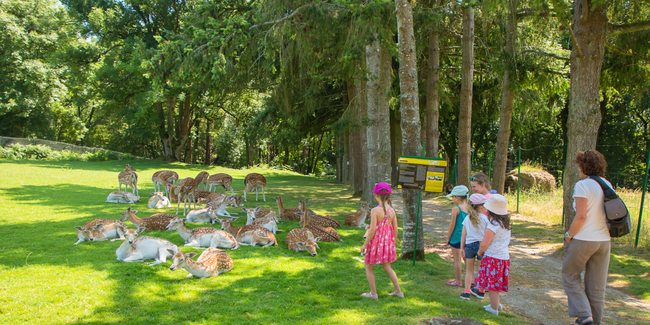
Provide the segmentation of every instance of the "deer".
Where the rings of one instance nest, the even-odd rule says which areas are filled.
[[[224,189],[229,190],[231,191],[231,195],[234,195],[234,191],[231,185],[233,179],[230,175],[223,173],[218,173],[220,174],[211,175],[208,179],[207,183],[209,186],[209,191],[212,191],[213,185],[215,188],[215,192],[217,187],[221,185]]]
[[[248,209],[243,207],[241,208],[247,215],[247,221],[246,225],[258,225],[264,227],[270,231],[274,234],[276,234],[278,230],[277,224],[277,220],[274,210],[272,214],[270,213],[263,217],[257,217],[257,213],[260,211],[260,207]]]
[[[131,210],[131,207],[128,207],[122,214],[121,218],[119,220],[124,223],[127,220],[131,221],[138,229],[157,230],[165,230],[171,220],[177,216],[161,213],[155,214],[147,218],[140,218],[136,216],[137,210]]]
[[[207,223],[214,224],[215,220],[212,209],[208,207],[204,208],[192,210],[187,214],[186,218],[186,222],[193,223]]]
[[[254,189],[256,193],[256,202],[258,199],[258,189],[261,188],[263,195],[263,200],[266,201],[265,196],[264,189],[267,183],[265,178],[263,175],[256,173],[250,173],[244,178],[244,183],[246,187],[244,191],[244,201],[247,202],[246,195],[247,192],[252,192]]]
[[[190,177],[184,179],[179,182],[179,186],[177,187],[178,201],[177,209],[176,214],[178,215],[180,203],[182,199],[184,202],[184,211],[183,216],[185,216],[187,209],[187,204],[189,200],[190,206],[193,202],[196,209],[196,202],[194,193],[196,188],[198,184],[197,181],[201,181]]]
[[[154,184],[154,191],[159,192],[161,191],[161,185],[165,187],[169,184],[175,184],[179,177],[177,173],[173,171],[169,170],[162,170],[154,173],[152,177],[152,181]]]
[[[204,189],[207,190],[208,188],[208,183],[207,183],[209,176],[210,176],[208,172],[204,171],[201,171],[194,179],[195,179],[196,189],[198,189],[200,185],[204,185]]]
[[[264,247],[273,246],[277,246],[277,241],[273,233],[267,229],[263,227],[255,225],[246,225],[239,227],[232,226],[232,222],[236,221],[238,217],[233,218],[228,218],[218,219],[221,224],[221,229],[230,232],[237,240],[242,245],[256,246],[259,244]]]
[[[135,174],[136,169],[128,164],[126,164],[125,171],[120,172],[118,176],[119,186],[117,191],[121,191],[121,185],[124,184],[125,186],[125,192],[128,186],[132,187],[131,188],[133,193],[139,196],[139,193],[137,187],[137,179],[138,177],[136,173]]]
[[[303,214],[307,214],[310,216],[309,221],[309,225],[317,226],[325,229],[329,227],[336,228],[340,228],[340,224],[335,219],[328,215],[327,216],[319,215],[313,212],[313,211],[306,207],[306,204],[310,202],[310,199],[305,201],[300,201],[299,205]],[[301,219],[301,226],[305,226],[302,223],[305,218]]]
[[[240,247],[236,239],[229,233],[225,231],[209,227],[203,227],[192,229],[188,229],[185,225],[188,219],[183,219],[176,217],[169,222],[171,223],[167,226],[167,230],[176,230],[178,233],[185,241],[185,246],[198,247],[214,247],[237,250]]]
[[[362,228],[366,226],[365,221],[369,215],[370,208],[368,204],[359,202],[360,208],[355,212],[348,215],[343,223],[350,226]]]
[[[297,221],[301,219],[300,215],[296,213],[300,212],[300,208],[284,209],[283,204],[284,195],[279,197],[276,197],[275,199],[277,203],[278,207],[279,218],[283,220],[292,220]]]
[[[198,254],[193,252],[189,253],[185,253],[181,251],[174,253],[172,258],[173,262],[169,270],[174,271],[182,267],[190,273],[186,276],[189,278],[194,277],[201,279],[211,277],[215,277],[232,269],[233,265],[233,260],[228,255],[226,251],[210,247],[203,252],[196,261],[191,260]],[[169,252],[172,253],[171,249]]]
[[[292,230],[286,235],[285,241],[289,249],[298,252],[303,251],[307,251],[313,256],[317,255],[316,249],[320,249],[317,243],[320,239],[320,237],[315,238],[312,232],[307,229],[303,228],[297,228]]]
[[[163,192],[153,192],[149,194],[152,195],[148,202],[148,208],[153,209],[160,209],[172,206],[170,201],[169,200],[164,194]]]
[[[136,237],[145,230],[145,228],[141,228],[139,229],[127,229],[125,234],[126,240],[120,245],[116,251],[117,260],[125,262],[143,261],[149,259],[155,259],[155,261],[147,264],[150,265],[155,265],[165,263],[167,258],[172,256],[180,250],[176,245],[167,240],[148,236]]]
[[[206,190],[196,189],[195,192],[195,199],[197,203],[209,202],[215,199],[218,199],[219,197],[218,195],[214,195],[217,193],[213,193]]]
[[[132,204],[140,201],[140,197],[135,194],[129,192],[123,191],[114,191],[110,193],[109,194],[106,201],[108,203],[125,203]]]
[[[311,215],[313,214],[307,212],[306,203],[309,201],[300,201],[300,205],[302,211],[298,213],[301,217],[300,223],[302,227],[309,230],[316,236],[321,238],[320,241],[335,242],[342,241],[339,235],[334,228],[330,227],[323,228],[319,226],[311,224]]]
[[[230,213],[226,210],[226,206],[227,206],[230,200],[230,197],[227,197],[220,201],[215,201],[209,202],[206,206],[206,208],[208,208],[212,210],[212,214],[217,216],[228,217],[232,217],[232,215],[237,215],[237,213]]]
[[[73,245],[77,245],[84,241],[102,241],[110,239],[112,242],[118,239],[125,239],[124,235],[128,227],[123,223],[117,220],[103,219],[96,219],[86,223],[84,226],[76,226],[78,241]]]

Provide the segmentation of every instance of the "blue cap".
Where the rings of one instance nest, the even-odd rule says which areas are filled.
[[[447,197],[458,196],[467,196],[469,192],[468,188],[467,187],[463,185],[458,185],[460,186],[455,186],[449,195],[447,195]]]

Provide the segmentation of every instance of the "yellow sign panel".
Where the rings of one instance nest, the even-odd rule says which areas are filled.
[[[399,173],[398,184],[404,189],[428,192],[443,192],[444,180],[447,162],[438,158],[434,158],[400,157],[398,161],[399,165]]]

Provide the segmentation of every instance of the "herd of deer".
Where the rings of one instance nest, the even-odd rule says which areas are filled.
[[[265,200],[264,189],[267,181],[263,175],[255,173],[248,174],[244,181],[246,188],[243,197],[234,195],[231,176],[223,173],[212,175],[202,171],[194,178],[190,177],[180,180],[176,171],[164,170],[153,174],[154,191],[148,202],[148,208],[157,209],[171,207],[172,201],[177,203],[176,215],[158,213],[146,218],[136,217],[137,211],[127,207],[119,220],[98,219],[87,222],[83,227],[76,227],[78,240],[75,245],[85,241],[124,240],[116,251],[117,260],[128,262],[155,259],[150,265],[165,263],[168,258],[172,258],[171,272],[183,267],[189,272],[188,277],[206,278],[230,271],[234,262],[223,249],[237,250],[241,245],[266,247],[278,245],[275,235],[279,230],[277,224],[281,220],[299,220],[301,228],[291,229],[284,240],[291,251],[306,251],[316,257],[319,241],[337,242],[342,240],[334,228],[341,228],[339,222],[329,215],[318,215],[306,206],[311,200],[300,201],[297,208],[284,208],[283,203],[284,196],[275,197],[279,213],[272,209],[243,207],[242,201],[246,202],[246,192],[256,191],[261,188]],[[125,170],[119,174],[119,190],[108,194],[107,203],[134,203],[139,201],[137,186],[138,177],[135,168],[127,164]],[[184,242],[184,246],[207,248],[196,261],[192,260],[196,253],[184,253],[173,243],[165,239],[138,235],[145,231],[176,230]],[[344,223],[354,227],[367,227],[365,222],[370,209],[367,204],[360,203],[360,209],[348,215]],[[241,207],[247,218],[247,223],[239,228],[231,224],[239,218],[225,210],[227,206]],[[219,222],[221,229],[211,227],[187,228],[185,223],[205,223],[214,224]],[[195,210],[188,211],[186,218],[178,218],[180,201],[184,202],[184,217],[193,202]],[[231,191],[231,196],[211,192],[219,186]],[[129,229],[125,223],[128,219],[137,229]],[[196,203],[206,203],[206,207],[196,209]],[[132,187],[132,193],[126,192],[126,186]],[[121,184],[125,184],[125,191],[121,191]],[[198,189],[203,184],[205,189]]]

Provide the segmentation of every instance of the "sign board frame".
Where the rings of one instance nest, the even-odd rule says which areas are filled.
[[[444,185],[447,166],[446,160],[439,158],[418,157],[408,156],[403,156],[398,159],[398,185],[403,189],[424,192],[440,193],[444,191]]]

